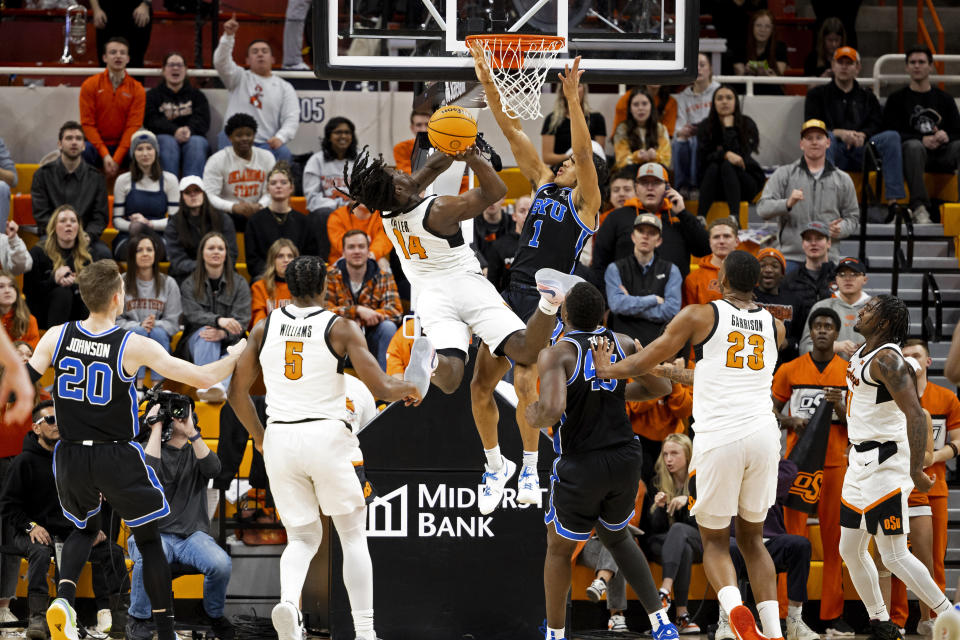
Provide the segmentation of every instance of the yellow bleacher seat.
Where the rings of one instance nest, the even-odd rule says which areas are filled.
[[[712,204],[707,215],[707,224],[708,224],[719,218],[726,217],[730,215],[729,207],[726,202],[717,201]],[[745,229],[749,226],[748,219],[748,211],[749,203],[746,201],[741,201],[738,219],[741,229]],[[693,215],[697,214],[699,201],[694,200],[685,201],[685,209]]]
[[[507,186],[507,194],[505,197],[510,200],[514,200],[519,197],[526,195],[530,195],[533,189],[528,179],[524,177],[519,168],[514,167],[501,170],[498,174]]]
[[[245,263],[245,249],[244,232],[236,232],[236,239],[238,250],[238,256],[237,263]]]
[[[40,164],[16,164],[16,170],[18,178],[18,182],[13,191],[14,194],[30,194],[33,176]]]

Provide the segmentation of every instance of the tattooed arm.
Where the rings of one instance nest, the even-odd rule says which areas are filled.
[[[671,365],[662,364],[653,368],[650,373],[656,376],[662,377],[683,385],[692,386],[694,382],[694,370]]]
[[[916,489],[925,493],[933,486],[934,480],[923,471],[928,435],[927,423],[918,397],[915,374],[902,357],[891,349],[883,349],[870,365],[870,376],[885,386],[901,411],[905,414],[907,422],[907,434],[910,450],[910,472]]]

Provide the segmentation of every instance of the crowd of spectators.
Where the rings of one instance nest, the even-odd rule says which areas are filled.
[[[191,85],[183,55],[173,51],[163,59],[163,81],[148,91],[126,73],[132,47],[122,36],[103,38],[104,71],[84,81],[79,100],[80,122],[66,121],[58,132],[59,157],[36,170],[30,190],[39,239],[29,252],[6,208],[18,173],[0,140],[0,316],[9,335],[30,350],[47,327],[87,316],[74,280],[93,261],[112,256],[125,264],[126,304],[117,324],[156,341],[168,350],[182,330],[177,351],[200,365],[216,360],[267,314],[291,301],[284,270],[299,254],[318,254],[329,262],[325,307],[362,327],[370,349],[386,372],[400,376],[409,357],[414,327],[404,316],[403,287],[380,215],[346,197],[342,178],[358,155],[357,127],[345,116],[332,117],[301,175],[307,214],[296,213],[290,203],[298,184],[288,143],[296,137],[300,108],[292,85],[270,72],[275,60],[267,41],[247,42],[245,69],[232,60],[239,23],[229,20],[215,52],[215,66],[230,95],[224,125],[210,156],[210,109],[202,92]],[[932,54],[920,46],[905,55],[910,85],[890,95],[885,106],[857,83],[861,60],[839,18],[823,20],[807,71],[831,80],[807,93],[797,159],[767,176],[755,158],[761,143],[757,124],[742,113],[737,88],[714,81],[710,59],[701,53],[695,82],[680,91],[653,85],[633,87],[620,98],[610,130],[603,114],[591,109],[585,83],[578,97],[596,147],[611,149],[612,172],[598,229],[581,256],[583,273],[605,291],[608,326],[647,345],[684,306],[720,300],[719,268],[739,243],[741,203],[757,198],[757,215],[776,224],[776,246],[755,251],[762,267],[754,298],[787,325],[773,395],[791,448],[820,400],[842,405],[844,363],[864,341],[853,329],[858,311],[868,299],[866,265],[839,252],[840,241],[859,229],[859,205],[849,171],[883,165],[886,202],[906,198],[915,223],[929,223],[934,207],[923,185],[924,171],[956,171],[960,160],[960,116],[952,96],[931,85]],[[670,395],[656,402],[628,403],[627,412],[645,449],[644,482],[637,497],[640,544],[663,566],[662,599],[672,605],[682,634],[701,632],[687,609],[691,567],[702,558],[702,544],[687,510],[691,387],[676,382]],[[179,421],[166,443],[153,431],[146,457],[186,515],[166,525],[171,559],[182,558],[207,572],[205,613],[227,634],[221,601],[231,567],[212,550],[197,488],[220,472],[220,460],[195,435],[193,420]],[[824,551],[823,627],[845,636],[839,566],[836,511],[846,433],[841,410],[832,425],[819,518]],[[788,574],[787,639],[814,640],[817,636],[801,619],[810,549],[805,518],[779,503],[771,511],[770,548],[778,569]],[[503,291],[532,198],[496,203],[474,218],[472,243],[490,280]],[[716,26],[744,31],[731,65],[738,75],[783,75],[787,58],[770,13],[748,0],[716,2],[744,15],[738,27],[723,17]],[[0,507],[4,520],[21,526],[15,538],[32,565],[49,559],[49,540],[70,535],[56,514],[23,510],[44,484],[33,478],[29,484],[5,482]],[[597,571],[586,595],[595,601],[606,595],[612,630],[625,630],[626,586],[610,556],[592,539],[575,560]],[[0,481],[39,466],[57,439],[52,405],[40,403],[18,449],[0,460]],[[560,93],[541,130],[544,162],[555,165],[570,155],[570,119],[565,97]],[[135,563],[128,637],[146,638],[149,607]],[[99,609],[119,615],[122,586],[103,576],[98,588]],[[936,397],[947,434],[960,427],[960,403]],[[416,137],[394,146],[396,169],[410,172]],[[201,401],[223,402],[229,380],[196,393]],[[425,131],[429,113],[412,111],[410,133]],[[689,369],[692,348],[661,366]],[[8,569],[0,566],[0,622],[4,614]],[[706,223],[713,202],[725,202],[730,214]],[[111,250],[102,239],[109,215],[116,231]],[[784,464],[780,482],[788,487],[797,470]],[[109,568],[114,552],[107,541],[99,561]],[[30,594],[39,598],[39,578],[31,572]],[[195,477],[171,475],[185,462]],[[938,387],[924,379],[923,401]],[[932,563],[942,583],[942,552]],[[139,6],[130,19],[149,25]],[[108,212],[108,180],[113,190],[113,212]],[[297,65],[285,51],[285,67]],[[131,541],[130,558],[140,559]],[[936,450],[951,452],[944,440]]]

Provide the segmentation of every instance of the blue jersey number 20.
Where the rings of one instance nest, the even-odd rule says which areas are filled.
[[[110,402],[112,394],[112,380],[113,372],[108,364],[101,362],[93,362],[87,368],[78,358],[68,357],[63,357],[57,366],[64,371],[57,379],[57,394],[59,398],[83,402],[85,398],[94,405],[105,405]]]

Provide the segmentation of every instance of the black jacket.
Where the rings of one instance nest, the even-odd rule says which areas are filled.
[[[23,292],[32,314],[36,317],[39,328],[46,329],[50,326],[47,319],[47,313],[49,302],[49,294],[60,286],[54,279],[53,261],[45,252],[42,244],[38,243],[31,248],[30,253],[33,260],[33,266],[30,271],[24,274]],[[70,285],[74,295],[74,315],[78,315],[77,320],[86,317],[86,308],[80,297],[78,284]],[[65,263],[76,273],[76,267],[73,258],[69,253],[63,252]]]
[[[757,185],[764,185],[765,177],[763,170],[753,155],[759,149],[759,134],[758,129],[753,119],[748,116],[742,116],[742,124],[746,133],[745,146],[741,140],[738,130],[734,127],[722,127],[720,131],[716,131],[711,127],[710,118],[701,121],[697,128],[698,147],[697,151],[698,175],[703,176],[706,169],[709,165],[722,162],[727,151],[735,153],[743,158],[745,165],[745,170],[755,181]]]
[[[500,292],[509,287],[510,269],[518,248],[520,235],[513,229],[508,229],[505,234],[500,236],[488,246],[485,255],[488,266],[487,277]]]
[[[784,279],[780,285],[780,293],[784,296],[790,296],[796,301],[791,329],[802,331],[812,307],[817,301],[831,297],[832,293],[831,285],[835,277],[836,264],[828,261],[822,265],[818,273],[814,276],[803,265]]]
[[[52,452],[46,450],[39,443],[37,435],[31,431],[24,436],[23,452],[15,457],[8,472],[0,499],[0,515],[15,531],[24,532],[32,521],[47,529],[71,529],[73,525],[63,515],[58,496],[52,466]]]
[[[163,234],[168,259],[170,263],[169,274],[180,283],[195,270],[197,253],[200,240],[206,233],[199,223],[200,216],[191,216],[183,210],[180,210],[169,218]],[[236,264],[238,256],[238,250],[235,227],[231,216],[212,209],[210,214],[220,220],[219,232],[225,237],[230,265]],[[178,225],[179,220],[178,216],[186,215],[187,233],[182,235]]]
[[[314,237],[306,216],[292,209],[285,215],[282,222],[278,222],[274,213],[265,207],[253,215],[247,222],[245,233],[245,255],[248,273],[254,280],[264,273],[266,257],[271,245],[279,238],[286,238],[292,241],[302,255],[311,255],[315,254]]]
[[[164,134],[173,135],[179,127],[188,126],[192,135],[206,136],[210,126],[210,114],[208,102],[203,93],[186,82],[179,91],[173,92],[163,81],[161,84],[147,91],[145,101],[144,127],[156,134]]]
[[[863,132],[868,139],[882,130],[882,112],[878,99],[874,93],[863,88],[855,80],[852,90],[846,93],[839,88],[834,80],[827,84],[814,87],[809,90],[805,99],[804,120],[817,119],[823,120],[830,132],[837,128]]]
[[[83,161],[73,172],[68,172],[59,158],[54,161],[39,167],[32,178],[31,193],[33,216],[39,228],[38,233],[42,236],[46,234],[46,226],[56,208],[65,204],[72,205],[79,216],[81,225],[93,241],[99,239],[108,222],[108,198],[104,174]]]
[[[689,273],[691,256],[700,257],[710,254],[709,236],[704,226],[698,221],[696,216],[685,210],[678,213],[666,209],[662,209],[655,213],[660,217],[662,224],[662,242],[655,252],[657,256],[676,265],[684,277]],[[603,283],[603,276],[609,264],[633,253],[634,246],[631,236],[635,219],[642,210],[638,205],[637,201],[632,199],[624,206],[609,213],[597,232],[592,265],[592,269],[598,276],[599,281]]]

